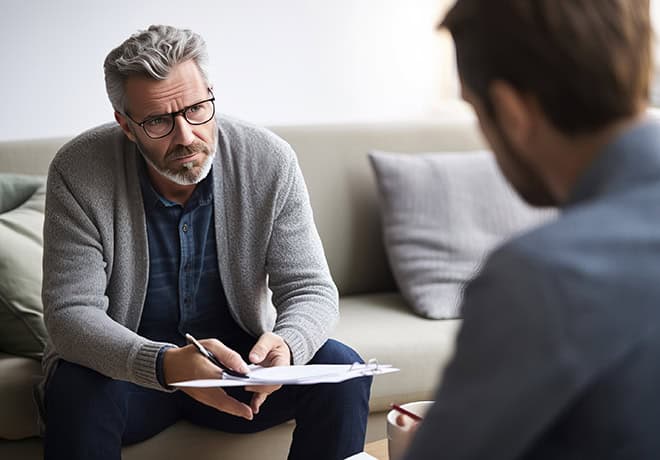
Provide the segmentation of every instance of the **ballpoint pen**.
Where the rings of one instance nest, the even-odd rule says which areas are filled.
[[[223,373],[236,377],[244,378],[248,378],[248,374],[242,373],[228,368],[222,364],[220,362],[215,356],[214,354],[207,349],[190,334],[186,333],[185,336],[188,342],[194,345],[200,353],[210,360],[213,364],[222,369]]]

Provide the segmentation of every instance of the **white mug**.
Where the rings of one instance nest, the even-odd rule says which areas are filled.
[[[387,417],[387,431],[389,460],[401,460],[414,434],[414,430],[412,428],[415,423],[410,417],[404,416],[405,425],[400,427],[397,423],[397,418],[401,413],[393,409],[388,412]],[[432,405],[434,401],[418,401],[399,405],[403,408],[421,417],[423,417],[427,411]]]

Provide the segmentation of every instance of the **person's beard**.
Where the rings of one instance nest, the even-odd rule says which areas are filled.
[[[173,182],[179,185],[193,185],[198,183],[205,179],[211,170],[217,150],[217,136],[214,131],[211,147],[200,141],[196,141],[187,146],[179,145],[167,153],[160,164],[155,160],[146,147],[142,144],[137,136],[134,136],[138,150],[147,163],[156,171],[164,177]],[[176,169],[167,167],[170,161],[189,156],[196,153],[203,153],[202,160],[196,160],[182,164],[179,168]]]
[[[512,144],[497,120],[495,120],[494,125],[500,143],[501,155],[506,155],[507,159],[511,163],[512,172],[511,170],[512,177],[507,177],[505,169],[499,164],[499,168],[507,180],[523,200],[534,207],[544,207],[557,206],[558,202],[547,187],[541,177],[523,158]],[[517,173],[517,178],[512,176]]]

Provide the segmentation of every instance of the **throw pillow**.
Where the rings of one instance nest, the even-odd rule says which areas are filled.
[[[2,196],[0,213],[0,350],[7,353],[39,359],[41,358],[46,338],[41,297],[43,229],[45,198],[45,182],[43,177],[0,174],[0,196]]]
[[[376,177],[381,203],[384,243],[394,277],[404,298],[415,312],[427,318],[444,319],[460,317],[463,286],[474,277],[487,254],[505,239],[546,220],[554,215],[554,210],[540,210],[532,208],[523,202],[501,174],[491,152],[473,152],[410,154],[373,152],[369,155]]]
[[[44,184],[45,178],[42,176],[4,173],[0,173],[0,213],[4,213],[17,207],[28,200],[33,194],[39,186]]]

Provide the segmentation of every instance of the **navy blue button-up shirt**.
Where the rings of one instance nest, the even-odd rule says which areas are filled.
[[[213,221],[213,179],[210,173],[196,188],[185,206],[170,201],[160,195],[151,185],[144,162],[141,162],[140,179],[145,211],[149,252],[149,277],[146,297],[138,333],[148,339],[171,342],[181,346],[186,344],[185,333],[189,333],[197,338],[218,338],[230,346],[235,346],[249,340],[249,335],[240,328],[230,314],[219,273],[216,247],[215,228]],[[159,378],[162,384],[162,350],[157,363]]]

